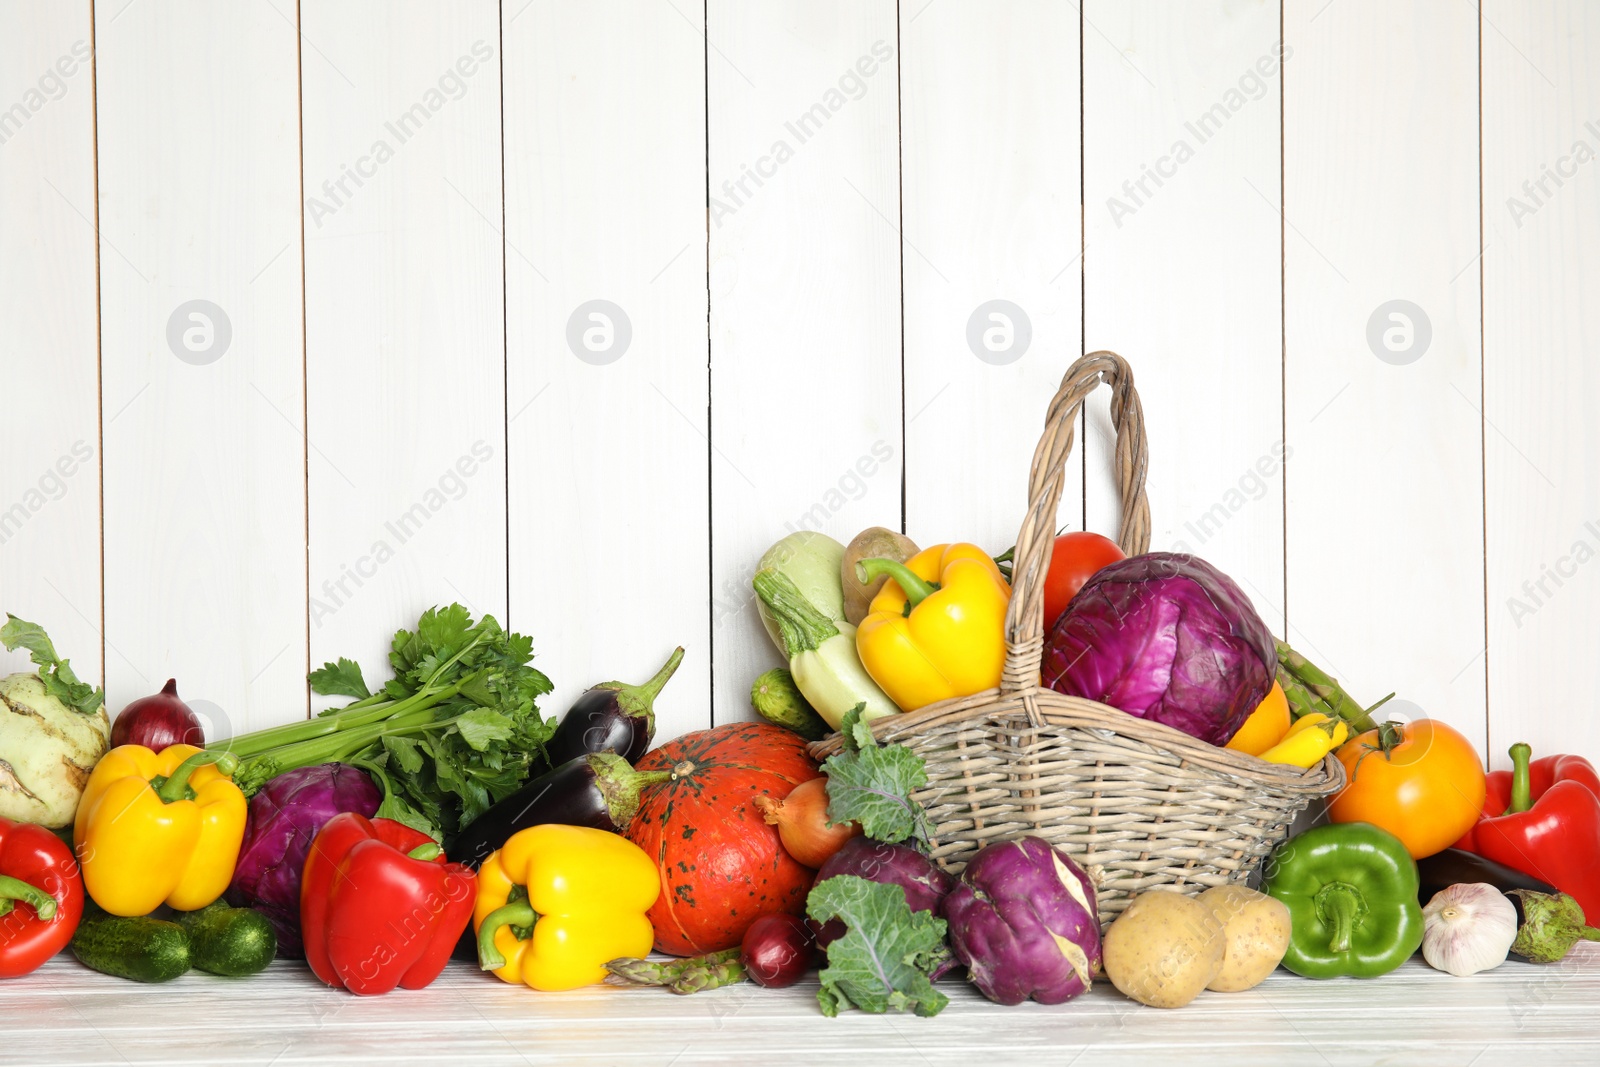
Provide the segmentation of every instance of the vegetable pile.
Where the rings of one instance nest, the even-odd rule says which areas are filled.
[[[1005,663],[1010,557],[964,542],[920,546],[888,528],[869,527],[845,545],[818,531],[789,534],[761,556],[750,583],[774,661],[750,681],[751,718],[657,742],[655,706],[686,654],[668,643],[635,665],[646,682],[594,684],[557,720],[539,712],[552,683],[533,663],[533,641],[456,604],[429,609],[391,639],[390,677],[374,690],[356,662],[341,658],[310,673],[312,690],[348,701],[307,720],[210,742],[173,681],[108,719],[100,690],[79,679],[39,626],[11,617],[0,633],[7,648],[27,648],[39,670],[0,680],[0,834],[0,978],[25,975],[67,947],[86,966],[136,982],[166,982],[195,968],[234,978],[261,972],[275,957],[298,958],[326,986],[364,996],[429,986],[453,958],[519,990],[560,991],[606,981],[693,995],[732,985],[787,988],[811,976],[819,1012],[938,1014],[961,978],[995,1003],[1060,1005],[1105,987],[1160,1009],[1254,988],[1280,967],[1306,978],[1380,978],[1418,954],[1447,981],[1493,969],[1512,957],[1547,965],[1600,934],[1600,774],[1581,756],[1510,747],[1511,769],[1488,775],[1467,737],[1440,720],[1380,721],[1331,676],[1272,635],[1234,581],[1197,557],[1159,552],[1127,557],[1107,538],[1078,530],[1057,537],[1045,581],[1042,683],[1227,750],[1223,765],[1342,770],[1347,782],[1319,824],[1276,848],[1258,890],[1238,882],[1147,889],[1102,929],[1096,869],[1080,866],[1077,847],[991,827],[992,839],[952,873],[926,765],[912,747],[879,741],[893,717],[996,688]],[[808,745],[838,731],[838,751],[819,766]]]

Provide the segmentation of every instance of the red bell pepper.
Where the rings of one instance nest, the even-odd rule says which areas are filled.
[[[16,977],[32,972],[66,946],[75,932],[83,913],[84,895],[79,869],[70,849],[59,837],[42,827],[0,818],[0,978]]]
[[[1455,845],[1549,883],[1578,900],[1590,925],[1600,925],[1600,776],[1586,758],[1568,755],[1551,756],[1531,761],[1531,747],[1520,742],[1509,749],[1514,770],[1489,773],[1483,817]]]
[[[399,822],[345,812],[328,821],[314,840],[302,873],[301,916],[305,956],[316,976],[326,983],[362,995],[387,993],[398,985],[408,989],[424,988],[439,975],[474,911],[477,877],[468,867],[447,862],[432,838]]]

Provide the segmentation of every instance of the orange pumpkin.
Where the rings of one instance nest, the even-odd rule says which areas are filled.
[[[738,946],[747,928],[762,914],[782,911],[801,916],[815,872],[794,860],[783,848],[776,828],[767,824],[754,802],[759,795],[782,799],[799,783],[819,776],[817,765],[805,752],[805,740],[789,730],[768,723],[740,722],[683,735],[646,754],[637,765],[638,770],[676,770],[675,779],[647,788],[627,836],[657,862],[663,891],[649,913],[657,950],[681,957]]]

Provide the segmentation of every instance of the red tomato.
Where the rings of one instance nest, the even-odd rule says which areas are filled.
[[[1115,542],[1097,533],[1082,531],[1062,534],[1055,539],[1044,591],[1044,631],[1047,636],[1069,602],[1094,573],[1106,565],[1126,557]]]

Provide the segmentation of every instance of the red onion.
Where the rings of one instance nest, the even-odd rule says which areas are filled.
[[[756,919],[747,930],[742,941],[740,959],[750,979],[763,987],[778,988],[789,986],[800,980],[810,967],[814,949],[812,933],[803,919],[789,913],[769,913]]]
[[[130,702],[119,714],[112,727],[110,743],[113,747],[128,744],[137,744],[158,752],[169,746],[182,743],[203,747],[206,743],[202,726],[193,711],[178,697],[175,679],[170,679],[159,693]]]

